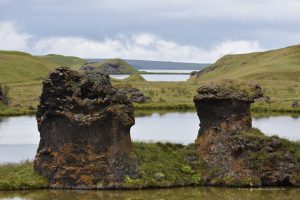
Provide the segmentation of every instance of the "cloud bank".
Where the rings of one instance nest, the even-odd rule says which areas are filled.
[[[54,53],[55,54],[70,55],[85,58],[110,58],[117,57],[125,59],[157,60],[162,61],[200,62],[213,62],[222,56],[229,54],[245,53],[263,50],[257,41],[239,40],[226,40],[208,49],[201,48],[201,47],[189,44],[183,44],[160,37],[160,36],[148,33],[143,33],[128,35],[118,35],[114,37],[109,37],[102,40],[94,40],[84,37],[77,36],[45,37],[39,38],[23,32],[18,29],[16,24],[7,21],[5,22],[0,22],[0,42],[0,49],[7,50],[21,50],[40,55],[50,54]]]

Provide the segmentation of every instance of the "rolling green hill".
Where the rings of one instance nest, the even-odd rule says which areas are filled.
[[[27,53],[14,51],[0,51],[0,83],[4,84],[19,83],[26,83],[34,81],[39,81],[43,78],[52,70],[59,66],[66,65],[72,68],[82,64],[85,62],[84,60],[79,58],[73,57],[69,57],[58,55],[36,56]]]
[[[255,80],[259,81],[262,80],[266,80],[293,81],[300,82],[300,45],[285,48],[263,52],[251,53],[247,54],[229,55],[225,56],[220,59],[215,63],[202,70],[196,75],[199,80],[217,80],[222,78],[225,79]]]
[[[131,74],[138,73],[138,70],[131,65],[129,64],[125,61],[121,59],[116,58],[114,59],[109,59],[99,62],[93,62],[84,64],[81,68],[82,69],[88,68],[92,68],[96,70],[97,71],[109,74]]]

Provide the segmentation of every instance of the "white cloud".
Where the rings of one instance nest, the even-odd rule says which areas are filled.
[[[27,48],[29,40],[31,36],[18,30],[16,24],[8,21],[3,21],[1,22],[0,23],[0,49],[11,50],[24,50]]]
[[[212,62],[226,54],[244,53],[263,50],[262,49],[257,41],[246,41],[241,40],[237,41],[231,40],[225,41],[209,49],[204,49],[197,46],[177,43],[177,42],[164,39],[158,36],[152,34],[144,33],[129,36],[121,35],[114,38],[109,38],[99,41],[93,40],[83,37],[52,37],[36,39],[25,33],[18,30],[16,24],[9,22],[0,22],[0,49],[7,50],[20,50],[29,52],[40,55],[51,54],[51,53],[58,54],[76,56],[84,58],[111,58],[116,57],[128,59],[139,59],[150,60],[173,61],[196,62]]]
[[[173,41],[166,40],[154,35],[144,33],[128,37],[122,36],[115,38],[108,38],[102,41],[95,41],[80,37],[63,37],[45,38],[40,40],[35,44],[34,49],[35,53],[43,54],[56,53],[60,54],[77,56],[85,58],[106,58],[117,57],[131,59],[160,60],[194,62],[212,62],[222,56],[227,54],[244,53],[256,51],[261,51],[262,49],[256,41],[225,41],[209,50],[191,45],[179,44]]]

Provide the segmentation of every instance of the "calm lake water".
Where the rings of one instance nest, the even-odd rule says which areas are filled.
[[[0,199],[37,200],[45,199],[50,200],[92,200],[96,199],[103,200],[178,200],[242,200],[248,200],[252,199],[259,200],[299,200],[300,189],[282,188],[246,189],[228,188],[206,187],[199,187],[191,188],[186,188],[160,189],[144,190],[120,191],[81,191],[59,190],[49,190],[27,191],[0,192]]]
[[[146,69],[142,70],[139,71],[142,71],[154,73],[191,73],[192,71],[196,71],[194,70],[172,70],[164,69],[166,70],[152,69]]]
[[[150,81],[174,81],[172,82],[184,81],[188,80],[190,76],[189,74],[179,74],[182,73],[189,73],[194,70],[150,70],[144,69],[146,70],[141,70],[143,71],[155,73],[178,73],[176,74],[141,74],[144,78],[145,80]],[[130,76],[128,75],[110,75],[110,77],[117,79],[124,79]]]
[[[136,116],[136,123],[131,130],[131,136],[134,141],[157,142],[169,142],[186,144],[191,143],[196,139],[199,126],[199,120],[195,112],[177,112],[157,113],[153,113],[141,116]],[[34,116],[21,116],[19,117],[4,117],[0,118],[0,163],[7,162],[18,162],[25,159],[33,159],[39,142],[39,133],[37,129],[36,121]],[[295,141],[300,139],[300,117],[284,116],[253,116],[253,127],[258,128],[267,135],[277,135]]]

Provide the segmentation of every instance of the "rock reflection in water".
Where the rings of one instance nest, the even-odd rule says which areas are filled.
[[[145,200],[150,199],[166,199],[170,200],[174,199],[206,199],[215,200],[219,199],[228,200],[239,200],[241,199],[246,200],[251,199],[262,200],[266,199],[279,200],[286,199],[293,200],[299,199],[299,195],[300,189],[286,189],[282,188],[258,189],[248,189],[226,188],[204,187],[199,187],[195,188],[186,188],[164,189],[143,190],[121,191],[81,191],[59,190],[50,190],[28,191],[24,191],[0,192],[0,199],[21,199],[38,200],[42,199],[53,200],[62,200],[66,199],[79,200],[109,199],[120,200],[136,200],[141,199]]]

